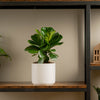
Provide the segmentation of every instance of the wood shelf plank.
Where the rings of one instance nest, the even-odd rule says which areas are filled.
[[[0,91],[3,92],[54,92],[61,91],[59,92],[64,91],[70,91],[68,92],[73,91],[86,91],[87,86],[86,85],[84,82],[58,82],[52,85],[34,85],[30,82],[0,82]]]
[[[34,85],[30,82],[1,82],[0,84],[0,88],[86,88],[86,85],[82,82],[58,82],[52,85]]]
[[[100,64],[90,63],[90,70],[100,70]]]

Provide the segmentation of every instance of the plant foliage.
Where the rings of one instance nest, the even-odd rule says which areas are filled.
[[[93,86],[93,87],[97,93],[98,94],[100,94],[100,88],[98,87]]]
[[[25,51],[27,51],[32,54],[32,56],[38,55],[38,59],[39,57],[38,62],[39,63],[48,63],[50,59],[53,60],[57,59],[58,55],[54,52],[56,52],[55,48],[54,50],[53,47],[63,44],[63,42],[60,42],[63,37],[62,36],[62,35],[57,32],[51,27],[42,27],[40,31],[37,29],[36,30],[36,34],[35,34],[31,36],[31,40],[28,40],[28,43],[31,45],[27,47],[26,46]]]
[[[1,47],[0,50],[0,56],[3,56],[11,59],[11,58],[5,51],[5,49],[4,51]],[[2,37],[1,34],[0,37]]]

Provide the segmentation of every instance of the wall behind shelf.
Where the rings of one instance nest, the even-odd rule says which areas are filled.
[[[56,62],[57,66],[56,71],[57,81],[84,81],[84,47],[83,49],[84,39],[82,37],[84,33],[83,28],[84,24],[83,23],[83,10],[75,10],[71,9],[73,10],[0,10],[0,35],[1,33],[3,37],[4,38],[0,39],[0,46],[6,50],[11,56],[12,57],[12,61],[7,60],[4,58],[0,59],[2,65],[0,71],[0,81],[31,81],[31,65],[33,61],[35,61],[36,57],[35,59],[30,56],[32,55],[25,52],[24,53],[24,48],[28,45],[27,40],[31,38],[29,37],[34,33],[36,28],[39,28],[43,26],[51,26],[55,28],[56,30],[62,34],[64,38],[63,39],[64,43],[62,46],[56,47],[57,49],[57,53],[59,56],[58,60]],[[84,98],[83,93],[63,93],[65,94],[59,93],[54,93],[56,94],[51,93],[47,93],[48,96],[51,97],[50,95],[54,96],[49,100],[53,100],[58,96],[56,95],[61,94],[59,99],[64,98],[68,99],[69,100],[84,100]],[[46,99],[44,95],[45,93],[40,94],[40,98],[36,97],[37,98],[36,100],[42,99],[41,98],[41,97]],[[10,100],[14,98],[18,99],[16,96],[21,95],[18,93],[17,95],[11,98],[10,97],[11,94],[9,92],[9,96]],[[33,94],[33,97],[32,94],[27,94],[30,96],[34,98],[35,98]],[[22,100],[27,100],[29,96],[26,96],[26,98]],[[0,94],[0,97],[2,97],[2,99],[4,95]],[[21,97],[25,96],[23,92]],[[6,100],[6,96],[5,99]]]

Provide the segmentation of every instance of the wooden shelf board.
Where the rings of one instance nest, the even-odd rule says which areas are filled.
[[[90,66],[100,66],[100,64],[91,63]]]
[[[86,84],[83,83],[85,82],[58,82],[52,85],[34,85],[30,82],[0,82],[0,88],[86,88]]]
[[[90,70],[100,70],[100,64],[90,63]]]

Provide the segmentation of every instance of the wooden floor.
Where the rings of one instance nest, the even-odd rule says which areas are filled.
[[[62,83],[58,82],[53,85],[34,85],[30,82],[23,82],[25,83],[19,82],[0,82],[0,88],[3,88],[1,89],[6,88],[86,88],[87,87],[85,83],[84,85],[84,82],[60,82]]]

